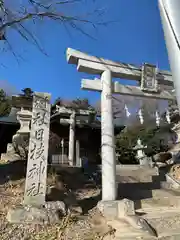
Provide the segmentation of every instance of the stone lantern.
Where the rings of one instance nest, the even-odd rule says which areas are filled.
[[[32,97],[28,97],[23,95],[15,95],[17,96],[12,96],[12,106],[20,110],[17,113],[17,120],[18,120],[20,124],[20,128],[14,136],[13,135],[12,143],[16,152],[20,155],[21,158],[27,158],[29,142],[30,132],[30,124],[32,116]]]
[[[20,124],[20,128],[12,138],[12,143],[8,143],[7,146],[7,150],[5,154],[1,154],[1,159],[5,161],[12,161],[16,160],[27,159],[28,149],[29,145],[30,129],[30,125],[32,114],[32,98],[31,96],[19,95],[14,95],[16,96],[12,96],[12,107],[11,111],[17,110],[15,111],[17,111],[16,115],[17,119]]]

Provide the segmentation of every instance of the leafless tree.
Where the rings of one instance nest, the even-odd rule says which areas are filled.
[[[36,26],[42,22],[44,23],[48,20],[54,21],[64,26],[68,31],[72,28],[87,36],[92,37],[92,35],[88,33],[88,29],[87,25],[92,27],[96,29],[99,26],[105,25],[106,26],[108,22],[103,21],[103,15],[106,9],[98,9],[94,5],[95,9],[91,12],[86,11],[86,6],[89,1],[95,4],[96,0],[32,0],[0,0],[0,40],[5,40],[9,48],[9,49],[13,51],[13,40],[11,39],[10,32],[14,31],[22,38],[28,42],[30,42],[35,45],[40,49],[38,50],[44,51],[36,37],[32,31],[29,23],[36,25]],[[78,9],[82,9],[76,13],[74,13],[78,11],[73,11],[78,4]],[[48,36],[48,28],[47,30],[47,38]]]

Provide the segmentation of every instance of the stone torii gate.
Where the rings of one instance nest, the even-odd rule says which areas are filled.
[[[83,89],[101,92],[101,137],[102,171],[102,201],[116,200],[117,191],[116,188],[116,169],[114,135],[113,117],[112,98],[113,93],[133,96],[161,99],[174,100],[174,97],[170,91],[166,90],[160,90],[166,85],[173,88],[173,82],[171,73],[167,71],[160,71],[154,66],[145,63],[142,68],[134,65],[120,63],[93,56],[68,48],[67,51],[67,59],[68,63],[77,65],[77,71],[86,73],[100,75],[100,79],[89,80],[83,79],[81,83],[81,88]],[[135,86],[123,85],[118,82],[113,82],[111,78],[119,78],[139,81],[139,86]]]
[[[68,152],[69,165],[71,166],[75,165],[74,158],[75,146],[76,144],[76,153],[78,153],[77,155],[79,155],[79,152],[80,151],[79,147],[79,141],[77,140],[75,145],[75,127],[77,123],[80,123],[80,121],[78,122],[76,118],[78,116],[90,116],[91,114],[95,114],[93,110],[74,109],[68,108],[61,106],[56,105],[56,108],[55,113],[66,114],[64,115],[69,115],[69,119],[63,118],[60,119],[60,123],[63,124],[69,124],[69,154]],[[78,159],[75,160],[78,160],[78,163],[76,163],[79,167],[80,163],[80,160]]]

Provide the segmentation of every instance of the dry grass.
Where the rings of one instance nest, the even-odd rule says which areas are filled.
[[[170,173],[171,176],[175,178],[175,179],[179,181],[180,179],[180,164],[176,164],[172,166],[169,173]]]
[[[108,233],[109,229],[104,222],[97,227],[97,221],[94,225],[94,219],[99,220],[101,223],[102,217],[95,209],[94,212],[96,213],[95,218],[92,210],[91,213],[84,215],[79,214],[75,216],[71,213],[69,214],[59,222],[59,224],[52,225],[14,224],[9,224],[6,219],[7,213],[9,209],[19,205],[22,203],[24,191],[25,180],[22,176],[18,178],[13,176],[9,174],[5,180],[4,178],[5,174],[3,174],[3,179],[1,179],[1,165],[0,167],[0,239],[3,240],[72,240],[70,239],[77,240],[102,240],[104,236]],[[59,192],[63,193],[63,196],[68,196],[69,192],[76,198],[77,202],[85,206],[88,210],[92,208],[95,204],[93,199],[99,194],[100,190],[96,186],[87,188],[85,183],[83,183],[83,176],[71,174],[62,173],[58,174],[52,171],[48,176],[47,183],[49,193],[49,197],[53,197],[51,193],[51,188],[57,189],[57,196],[54,197],[60,197]]]

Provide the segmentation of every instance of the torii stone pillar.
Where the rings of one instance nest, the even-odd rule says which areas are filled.
[[[116,198],[116,159],[115,155],[114,134],[113,114],[112,103],[112,82],[111,71],[107,70],[102,73],[101,78],[102,85],[101,100],[101,142],[102,170],[102,200],[115,200]]]
[[[180,23],[179,25],[180,19],[179,11],[180,7],[180,1],[178,0],[158,0],[161,18],[163,28],[164,32],[165,40],[168,53],[169,61],[172,72],[173,79],[176,97],[178,105],[179,110],[180,112],[180,80],[179,82],[180,74],[180,67],[179,69],[180,61],[180,46],[179,48],[180,40]]]
[[[69,157],[68,155],[69,159],[69,165],[72,166],[74,165],[74,157],[75,141],[75,121],[76,121],[75,119],[76,115],[75,117],[75,112],[73,112],[70,117],[69,134]]]

